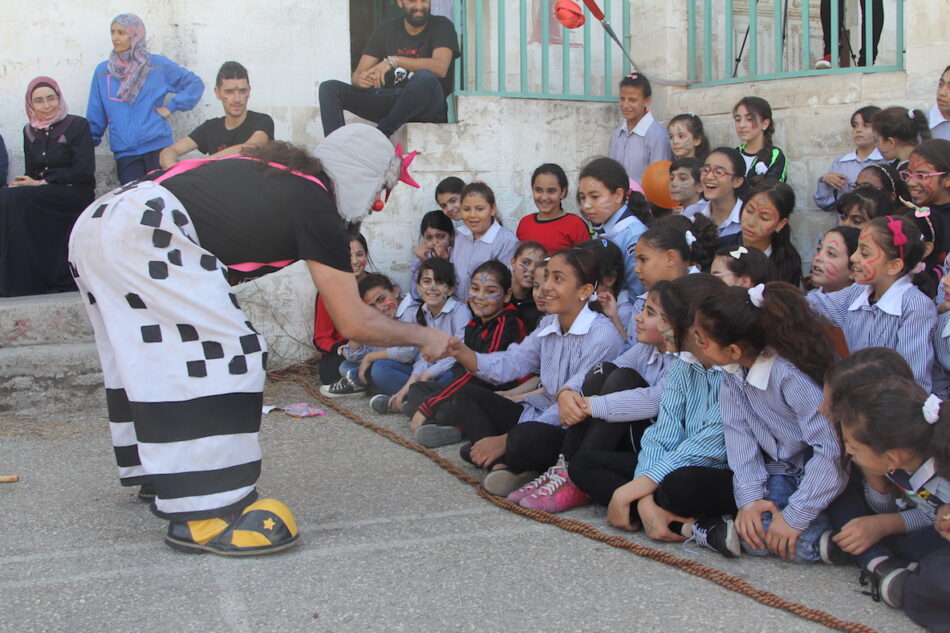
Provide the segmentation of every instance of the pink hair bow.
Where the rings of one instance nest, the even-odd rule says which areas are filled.
[[[892,216],[888,215],[887,218],[888,219],[887,226],[893,235],[893,242],[899,249],[901,259],[904,260],[904,246],[910,241],[903,231],[903,227],[900,221],[896,219]]]

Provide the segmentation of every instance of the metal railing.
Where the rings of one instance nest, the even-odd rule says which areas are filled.
[[[830,68],[815,70],[815,63],[823,58],[823,31],[820,18],[822,0],[801,0],[796,7],[787,0],[687,0],[688,40],[688,78],[701,86],[780,78],[860,72],[867,73],[902,70],[904,65],[903,0],[847,0],[844,4],[848,15],[841,15],[838,0],[825,0],[825,10],[830,13]],[[857,64],[858,52],[865,42],[874,40],[874,5],[882,9],[883,17],[881,40],[876,62],[868,55],[862,66]],[[849,24],[858,24],[854,29],[848,29]],[[869,18],[862,20],[862,11]]]
[[[593,101],[615,101],[620,78],[629,71],[629,63],[585,7],[586,23],[578,29],[570,30],[560,25],[554,17],[554,0],[455,0],[455,25],[460,37],[462,56],[455,63],[455,95],[489,95],[503,97]],[[608,20],[615,16],[623,42],[629,42],[630,34],[629,0],[603,0],[600,4]]]

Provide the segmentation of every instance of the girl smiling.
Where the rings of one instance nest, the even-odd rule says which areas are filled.
[[[547,163],[538,167],[533,173],[531,182],[533,200],[538,212],[524,217],[519,223],[516,233],[519,241],[540,243],[546,252],[554,252],[589,239],[590,232],[586,224],[578,216],[568,213],[563,209],[562,202],[568,193],[568,178],[559,164]]]
[[[451,256],[459,282],[455,296],[461,300],[467,299],[468,285],[474,270],[482,262],[494,259],[505,262],[511,259],[518,245],[518,239],[513,232],[503,227],[496,219],[497,211],[494,192],[488,185],[482,182],[473,182],[465,187],[462,192],[462,215],[463,225],[458,227],[454,246]]]

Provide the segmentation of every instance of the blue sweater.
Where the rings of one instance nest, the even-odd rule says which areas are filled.
[[[95,70],[90,91],[86,117],[89,122],[94,144],[98,146],[107,127],[109,131],[110,148],[117,158],[139,155],[170,146],[174,141],[171,125],[154,110],[163,105],[171,112],[190,110],[197,104],[203,94],[204,84],[198,76],[161,55],[152,54],[151,59],[152,67],[144,84],[134,102],[128,103],[119,100],[118,93],[120,82],[108,72],[108,61],[101,62]],[[171,92],[175,96],[165,104],[165,97]]]

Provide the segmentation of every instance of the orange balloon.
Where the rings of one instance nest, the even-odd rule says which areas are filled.
[[[671,209],[677,206],[676,202],[671,198],[669,190],[670,180],[671,182],[669,170],[672,161],[665,160],[655,162],[648,166],[644,172],[641,180],[641,184],[644,194],[649,201],[656,205],[667,209]]]

